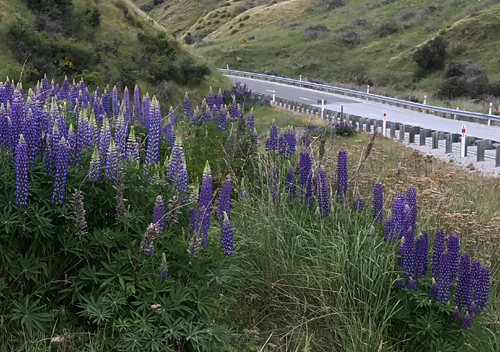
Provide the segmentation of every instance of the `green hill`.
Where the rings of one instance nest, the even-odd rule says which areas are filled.
[[[490,80],[500,80],[500,58],[497,53],[499,41],[498,30],[500,19],[500,0],[439,0],[432,2],[425,0],[406,1],[400,0],[308,0],[268,1],[264,4],[257,1],[212,1],[204,2],[184,0],[185,8],[183,20],[170,16],[167,21],[160,21],[170,12],[180,13],[180,9],[175,9],[175,2],[165,2],[155,7],[149,14],[157,19],[170,31],[184,36],[189,31],[196,42],[192,47],[192,52],[218,66],[251,71],[272,70],[288,76],[303,76],[333,82],[363,85],[367,83],[381,87],[391,87],[395,95],[399,91],[435,92],[441,80],[442,71],[432,72],[422,75],[413,59],[414,52],[425,43],[441,34],[448,42],[446,59],[458,61],[469,60],[480,65]],[[230,15],[215,23],[226,12]]]
[[[184,90],[188,90],[197,101],[198,91],[206,91],[209,85],[216,87],[226,87],[228,83],[217,71],[196,59],[182,48],[164,29],[133,3],[127,0],[111,0],[107,1],[87,0],[70,0],[28,1],[0,0],[0,11],[2,15],[0,27],[3,38],[0,42],[0,76],[3,81],[7,75],[16,82],[21,80],[24,86],[31,87],[45,75],[60,82],[65,76],[77,80],[82,78],[92,87],[106,83],[115,84],[122,90],[126,86],[132,88],[136,83],[145,90],[156,93],[162,100],[174,105],[182,99]]]

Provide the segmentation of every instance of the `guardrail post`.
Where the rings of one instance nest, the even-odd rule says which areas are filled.
[[[489,111],[489,115],[492,115],[492,111],[493,107],[492,108],[492,104],[490,101]],[[490,118],[489,120],[488,118],[488,126],[490,126],[491,122]]]
[[[427,95],[424,95],[424,100],[423,104],[426,105],[427,103]]]
[[[275,100],[276,96],[276,93],[273,89],[273,103],[277,102],[276,101],[276,98]]]
[[[497,146],[496,150],[495,167],[500,167],[500,146]]]
[[[438,140],[439,142],[438,135],[438,131],[436,131],[432,133],[432,149],[438,149]]]
[[[485,157],[485,141],[480,141],[478,142],[477,143],[477,162],[481,162],[484,161]]]
[[[321,107],[321,119],[324,119],[324,106],[325,100],[323,99],[321,99],[321,104],[322,102]]]
[[[394,139],[395,137],[395,124],[394,122],[390,122],[390,138]]]
[[[368,83],[367,88],[367,92],[369,95],[370,91],[370,86]]]
[[[367,133],[371,133],[371,121],[372,120],[368,119],[366,121],[366,131]]]
[[[415,132],[416,128],[414,126],[410,126],[409,135],[409,141],[410,145],[411,143],[415,143]]]
[[[457,114],[454,114],[454,119],[458,118],[457,117]],[[459,108],[459,107],[457,107],[456,109],[458,112]]]
[[[421,129],[420,132],[420,138],[419,145],[421,146],[425,146],[426,142],[426,133],[424,129]]]
[[[364,124],[366,119],[364,118],[360,118],[358,128],[358,130],[360,133],[363,132],[364,126],[363,126]]]
[[[229,65],[227,65],[227,70],[229,70]]]
[[[452,134],[446,134],[445,137],[446,142],[445,149],[445,153],[448,154],[452,153]]]
[[[386,136],[387,128],[387,122],[385,114],[384,115],[382,123],[382,133],[384,137]]]
[[[405,137],[406,125],[401,125],[399,131],[399,139],[400,141],[404,141],[405,139]]]

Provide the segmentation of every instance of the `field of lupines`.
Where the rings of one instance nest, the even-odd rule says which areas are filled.
[[[120,96],[116,89],[90,92],[83,82],[57,86],[46,79],[27,94],[7,81],[0,88],[0,133],[2,173],[0,270],[1,345],[4,350],[70,350],[181,351],[260,350],[264,348],[287,350],[390,351],[455,351],[472,346],[478,350],[495,350],[498,343],[481,322],[488,303],[491,272],[489,266],[461,250],[458,236],[439,230],[418,233],[417,195],[414,186],[392,198],[379,182],[373,185],[373,207],[358,193],[358,176],[375,143],[373,138],[349,173],[346,148],[338,150],[337,167],[333,172],[322,166],[326,145],[356,134],[354,127],[343,124],[318,129],[311,124],[299,137],[291,126],[279,132],[274,122],[260,143],[251,106],[266,103],[239,84],[230,92],[209,93],[199,109],[193,109],[187,94],[182,107],[163,116],[157,100],[134,90],[132,103],[127,89]],[[274,332],[262,338],[258,327]],[[319,145],[317,158],[313,155],[314,143]]]

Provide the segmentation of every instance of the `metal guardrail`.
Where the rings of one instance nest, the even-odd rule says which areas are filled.
[[[246,76],[253,78],[259,78],[293,84],[297,84],[303,86],[345,93],[369,99],[378,100],[390,103],[426,110],[437,112],[444,114],[449,114],[455,116],[460,116],[488,120],[500,121],[500,117],[498,116],[461,110],[452,109],[407,101],[375,94],[362,92],[355,90],[338,87],[315,83],[283,77],[249,72],[225,69],[217,69],[221,72],[231,74]]]

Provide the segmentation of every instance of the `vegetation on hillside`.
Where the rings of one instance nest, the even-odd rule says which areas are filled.
[[[262,6],[248,6],[245,12],[235,12],[234,7],[246,4],[239,1],[230,1],[216,5],[212,4],[196,11],[191,9],[188,1],[186,17],[195,12],[198,17],[189,25],[184,25],[184,36],[188,31],[195,40],[192,51],[220,68],[228,65],[232,68],[251,71],[274,71],[286,76],[319,79],[329,82],[362,86],[368,84],[372,85],[372,91],[378,91],[378,87],[390,88],[392,94],[407,98],[411,95],[431,95],[435,92],[440,99],[473,98],[487,99],[492,95],[499,96],[497,89],[488,89],[469,91],[457,88],[465,81],[469,82],[479,77],[484,84],[484,77],[494,83],[500,79],[498,58],[496,54],[498,39],[495,35],[500,21],[500,5],[497,0],[477,2],[473,0],[439,0],[431,4],[423,0],[410,3],[399,0],[302,0],[291,0],[283,2],[258,4]],[[446,49],[440,54],[444,59],[435,70],[424,71],[413,57],[430,41],[444,39]],[[472,64],[479,68],[479,73],[456,80],[450,80],[443,71],[446,62]],[[180,23],[175,17],[161,23],[170,31]],[[227,11],[231,21],[213,22]],[[159,8],[150,15],[160,19],[165,10]]]
[[[85,80],[90,87],[103,86],[106,82],[117,86],[121,92],[127,86],[130,90],[137,83],[154,90],[164,101],[178,92],[180,86],[191,90],[203,83],[212,72],[207,65],[196,60],[182,49],[178,43],[133,4],[126,0],[116,0],[105,2],[90,0],[51,0],[49,1],[29,1],[15,5],[5,1],[8,16],[4,16],[1,26],[3,34],[2,44],[6,46],[12,58],[6,59],[0,73],[8,76],[15,81],[21,80],[26,87],[32,87],[46,75],[60,81],[66,76],[71,80]],[[225,86],[222,77],[216,73],[211,83],[219,81],[218,86]],[[179,101],[182,96],[177,96],[172,102]]]

